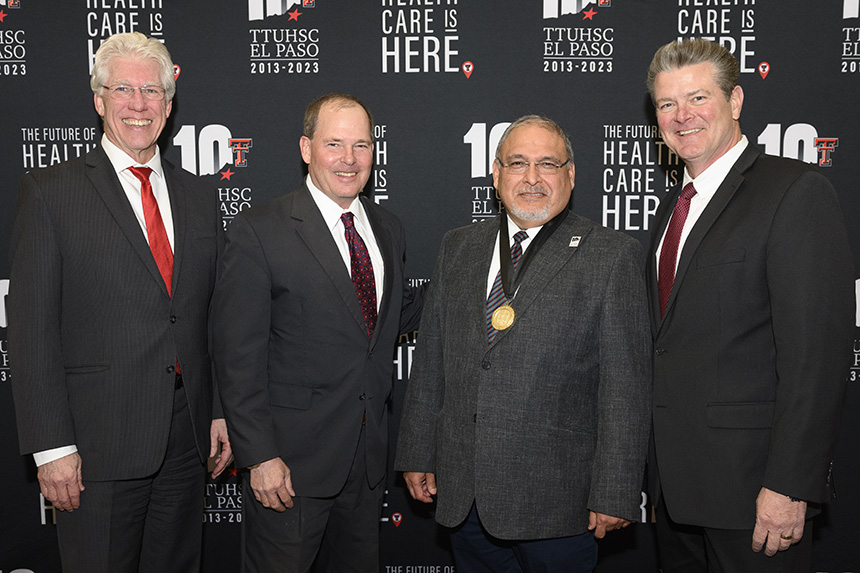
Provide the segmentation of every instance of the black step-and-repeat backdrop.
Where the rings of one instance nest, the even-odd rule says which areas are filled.
[[[8,291],[8,248],[19,179],[23,173],[81,155],[98,144],[102,133],[87,82],[94,52],[103,39],[116,32],[138,31],[164,40],[176,62],[177,92],[172,116],[161,141],[166,158],[208,181],[219,195],[225,226],[240,211],[296,187],[305,172],[298,148],[303,110],[314,97],[333,90],[352,93],[364,100],[375,114],[375,169],[367,187],[376,200],[402,217],[408,232],[408,275],[419,282],[429,278],[443,232],[496,214],[490,171],[495,145],[508,122],[525,113],[542,113],[558,121],[572,136],[577,174],[574,207],[580,213],[646,242],[654,212],[669,187],[682,177],[682,167],[661,142],[643,80],[654,49],[676,37],[703,36],[725,44],[738,57],[746,99],[741,121],[744,134],[767,153],[815,162],[836,186],[851,231],[854,255],[860,255],[860,19],[860,0],[211,0],[202,3],[171,0],[0,0],[0,302]],[[19,457],[9,378],[5,306],[0,308],[0,573],[59,572],[52,508],[40,496],[31,457]],[[815,522],[815,571],[860,573],[860,463],[855,442],[860,432],[860,387],[850,383],[834,472],[838,497]],[[444,532],[435,526],[431,508],[411,503],[399,475],[390,474],[381,524],[383,573],[445,573],[454,571]],[[237,572],[241,510],[241,479],[234,473],[206,485],[204,572]],[[644,523],[613,534],[601,543],[600,572],[656,571],[652,526]],[[397,348],[394,413],[399,413],[415,342],[412,335]],[[853,369],[845,372],[853,382],[860,373],[860,345],[857,341]],[[650,512],[643,496],[642,515],[647,522]]]

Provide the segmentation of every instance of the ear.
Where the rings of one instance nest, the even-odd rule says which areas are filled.
[[[172,99],[168,101],[166,105],[166,113],[165,117],[169,117],[171,113],[172,109]]]
[[[730,99],[732,107],[732,116],[734,120],[739,120],[742,108],[744,96],[742,88],[739,86],[735,86],[732,91]]]
[[[575,184],[575,167],[573,162],[572,161],[569,164],[568,175],[569,177],[571,191],[574,188]]]
[[[495,159],[493,163],[493,182],[494,186],[498,191],[499,187],[499,183],[500,169],[499,160]]]
[[[302,157],[305,163],[309,165],[311,161],[311,140],[306,136],[302,136],[300,139],[300,149]]]
[[[103,100],[103,96],[94,93],[94,105],[97,112],[103,118],[105,114],[105,109]]]

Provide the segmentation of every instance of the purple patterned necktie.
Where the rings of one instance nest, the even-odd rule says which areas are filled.
[[[673,284],[676,270],[677,255],[682,231],[689,212],[691,199],[697,193],[691,181],[684,187],[675,207],[665,235],[659,259],[658,278],[658,289],[661,314],[661,318],[664,315]]]
[[[487,299],[486,318],[488,341],[491,345],[498,331],[492,325],[492,317],[495,310],[503,304],[507,302],[503,287],[501,273],[501,268],[495,278],[490,294]],[[514,273],[516,273],[520,259],[523,253],[521,244],[529,235],[524,231],[519,231],[514,236],[514,243],[511,247],[511,257]]]
[[[352,212],[342,213],[341,217],[345,230],[345,237],[349,248],[351,264],[351,277],[361,308],[366,327],[368,337],[371,337],[377,321],[377,303],[374,271],[368,251],[364,242],[356,230],[354,224]]]

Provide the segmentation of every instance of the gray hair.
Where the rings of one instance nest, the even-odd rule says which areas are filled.
[[[722,45],[699,38],[694,38],[671,42],[659,48],[653,58],[649,67],[647,79],[647,86],[653,103],[656,103],[654,89],[655,81],[658,74],[696,64],[707,63],[713,64],[715,81],[727,100],[730,98],[739,76],[739,64],[733,55]]]
[[[116,58],[126,58],[134,60],[153,60],[159,66],[161,87],[165,90],[166,101],[170,101],[174,97],[176,88],[174,73],[174,65],[167,49],[162,42],[137,32],[115,34],[106,39],[96,52],[91,77],[91,87],[93,92],[98,95],[102,95],[104,86],[112,79],[108,77],[111,65]]]
[[[569,138],[562,128],[554,121],[544,116],[532,114],[520,117],[516,120],[505,130],[498,143],[496,150],[496,159],[501,161],[500,153],[502,146],[511,133],[519,127],[526,125],[538,125],[559,136],[563,141],[568,158],[573,163],[574,156],[571,143]]]

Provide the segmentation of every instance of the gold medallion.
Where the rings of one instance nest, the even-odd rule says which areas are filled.
[[[515,312],[513,308],[507,304],[504,304],[496,309],[492,314],[491,323],[494,329],[501,331],[509,328],[513,323],[515,319]]]

